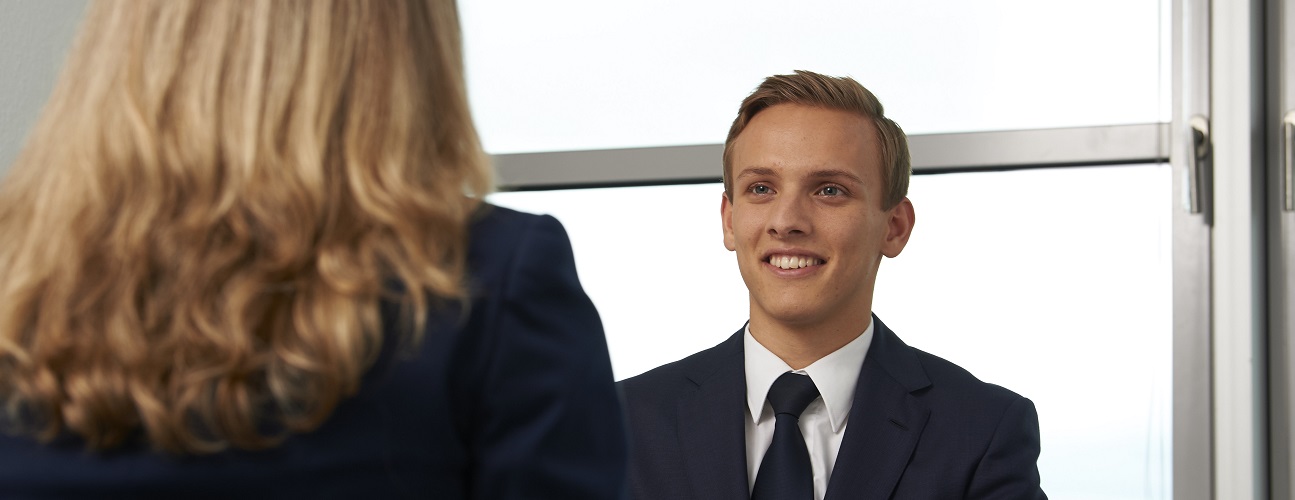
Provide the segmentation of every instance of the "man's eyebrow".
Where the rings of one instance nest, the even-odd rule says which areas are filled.
[[[751,176],[777,176],[777,173],[773,169],[765,167],[751,167],[741,170],[735,178],[741,178]]]
[[[821,179],[844,178],[858,184],[864,184],[864,182],[859,176],[852,172],[846,170],[836,169],[826,169],[824,170],[817,170],[810,173],[808,177]]]

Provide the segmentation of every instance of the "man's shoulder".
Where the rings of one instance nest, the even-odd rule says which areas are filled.
[[[717,345],[698,352],[676,361],[665,364],[633,377],[622,380],[620,384],[626,390],[644,390],[656,387],[671,386],[683,384],[695,384],[697,378],[702,378],[706,376],[713,370],[717,369],[724,358],[734,354],[740,357],[741,353],[740,344],[734,351],[733,336]]]
[[[966,369],[942,357],[907,344],[891,329],[877,319],[878,330],[874,342],[874,349],[879,352],[870,352],[868,357],[879,356],[877,360],[887,372],[911,392],[920,393],[923,398],[945,398],[968,401],[999,401],[1009,404],[1022,396],[1003,387],[983,381]]]
[[[694,388],[721,369],[742,367],[740,331],[716,346],[703,350],[676,361],[660,366],[638,375],[619,381],[618,385],[629,403],[675,399],[684,391]]]
[[[905,344],[888,330],[879,337],[888,360],[876,359],[871,374],[889,373],[890,380],[864,382],[872,388],[890,386],[874,393],[890,395],[868,401],[859,409],[876,411],[850,417],[852,422],[866,422],[882,425],[890,415],[884,410],[888,398],[893,406],[899,399],[918,416],[921,436],[913,449],[904,473],[893,493],[895,497],[940,498],[960,496],[980,498],[991,496],[1018,498],[1045,498],[1040,490],[1036,463],[1039,453],[1038,415],[1031,401],[1012,391],[982,380],[954,362]]]
[[[943,400],[953,403],[972,403],[979,406],[1007,407],[1023,397],[1012,390],[995,384],[983,381],[968,370],[944,358],[909,346],[932,383],[928,396],[930,399]]]

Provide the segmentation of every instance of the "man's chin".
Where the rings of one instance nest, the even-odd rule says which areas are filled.
[[[759,315],[761,320],[783,327],[810,327],[822,322],[823,316],[822,311],[813,306],[817,304],[789,304],[783,303],[781,307],[767,308],[762,308]],[[753,321],[757,315],[753,310]]]

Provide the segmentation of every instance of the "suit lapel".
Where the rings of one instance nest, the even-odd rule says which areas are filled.
[[[693,499],[744,500],[749,499],[745,446],[744,408],[745,404],[745,382],[741,331],[736,334],[712,350],[713,355],[700,358],[686,376],[697,386],[695,391],[682,398],[678,411],[679,435],[685,468],[688,472]]]
[[[874,316],[875,331],[873,341],[862,367],[856,388],[847,427],[824,500],[865,499],[889,499],[910,459],[929,417],[929,408],[911,393],[931,385],[914,353]]]

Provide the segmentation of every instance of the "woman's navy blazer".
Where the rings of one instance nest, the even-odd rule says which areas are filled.
[[[138,445],[102,453],[89,452],[75,437],[44,445],[30,438],[0,435],[0,498],[270,498],[611,499],[622,494],[627,456],[621,409],[615,392],[603,329],[596,310],[579,283],[568,236],[556,219],[485,205],[470,229],[469,271],[471,300],[466,309],[457,304],[433,312],[422,342],[416,349],[398,349],[390,331],[381,356],[366,376],[358,394],[343,402],[318,430],[288,438],[280,447],[258,452],[236,451],[197,457],[167,456]],[[395,325],[396,307],[385,306],[384,324]]]

